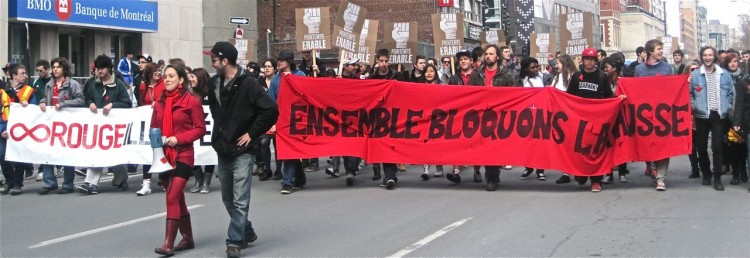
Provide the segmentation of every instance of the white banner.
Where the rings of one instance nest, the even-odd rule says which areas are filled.
[[[87,167],[108,167],[120,164],[151,164],[152,154],[149,138],[149,133],[152,110],[150,106],[127,109],[112,109],[108,116],[104,116],[101,109],[95,114],[86,108],[67,108],[57,111],[52,107],[48,107],[46,113],[41,112],[39,106],[31,105],[24,107],[13,102],[7,127],[8,141],[5,160],[38,164],[48,164]],[[208,106],[203,106],[207,131],[202,138],[194,142],[195,152],[195,165],[217,165],[217,155],[211,146],[211,132],[213,121]]]

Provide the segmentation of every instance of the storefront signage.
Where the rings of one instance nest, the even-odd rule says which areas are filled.
[[[46,24],[54,24],[87,27],[103,28],[132,31],[147,32],[156,32],[158,28],[158,5],[157,1],[135,0],[122,1],[106,0],[9,0],[9,20]]]

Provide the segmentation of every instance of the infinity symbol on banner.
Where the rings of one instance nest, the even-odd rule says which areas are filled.
[[[9,131],[10,133],[10,137],[15,141],[21,141],[27,137],[31,137],[35,141],[41,143],[49,139],[50,135],[50,129],[47,125],[43,124],[39,124],[29,129],[25,124],[17,123],[11,127]],[[37,130],[41,130],[45,133],[43,137],[38,137],[34,134]],[[20,136],[16,136],[17,128],[24,130]]]

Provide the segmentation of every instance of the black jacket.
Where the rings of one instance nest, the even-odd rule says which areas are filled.
[[[371,74],[369,78],[370,79],[380,79],[389,80],[406,81],[405,77],[404,77],[403,73],[394,70],[389,68],[389,72],[385,75],[381,75],[377,68]]]
[[[302,60],[297,68],[298,69],[302,71],[309,77],[313,76],[312,64],[312,60],[308,61],[311,62],[308,64],[306,60],[302,58]],[[325,65],[321,59],[316,57],[316,64],[318,67],[318,76],[321,78],[326,71]]]
[[[237,140],[247,132],[253,141],[263,135],[276,123],[278,116],[278,108],[276,104],[271,98],[244,69],[238,68],[237,79],[223,88],[224,79],[216,75],[212,76],[208,97],[209,106],[214,120],[214,124],[212,132],[212,146],[220,157],[234,157],[246,153],[255,153],[254,144],[249,144],[245,147],[237,147]],[[215,90],[221,86],[218,97]]]
[[[747,88],[750,84],[750,75],[746,75],[736,81],[735,86],[735,104],[732,122],[733,126],[741,126],[746,133],[750,131],[750,93]]]
[[[517,75],[511,67],[501,66],[495,75],[492,80],[492,86],[509,86],[518,87],[522,86],[521,82]],[[482,67],[473,71],[470,77],[468,85],[477,86],[485,86],[485,67]]]

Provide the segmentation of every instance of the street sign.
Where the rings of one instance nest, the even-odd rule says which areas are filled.
[[[229,21],[231,24],[246,25],[250,23],[250,21],[248,18],[242,17],[231,17]]]
[[[238,39],[242,39],[243,37],[243,29],[239,28],[237,28],[235,32],[235,38]]]

